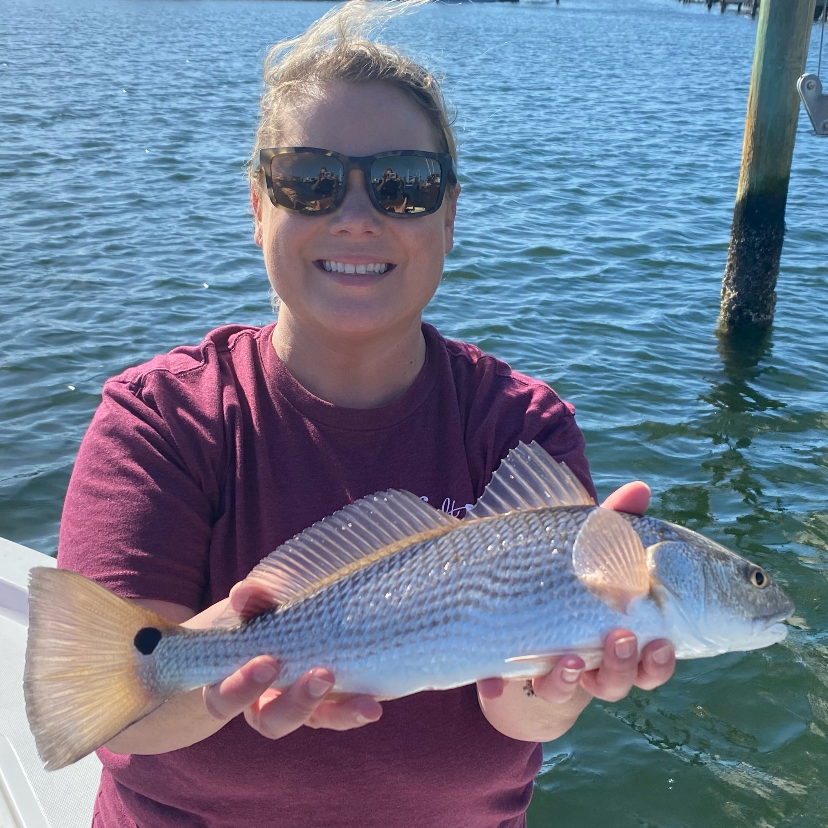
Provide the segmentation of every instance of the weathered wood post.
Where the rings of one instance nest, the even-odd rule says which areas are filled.
[[[814,14],[816,0],[761,0],[743,146],[742,161],[729,248],[722,288],[719,328],[729,330],[748,325],[769,326],[772,322],[776,299],[775,290],[784,235],[784,218],[800,102],[795,85],[804,70]]]

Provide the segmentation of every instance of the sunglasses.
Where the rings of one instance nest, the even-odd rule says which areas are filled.
[[[441,207],[447,185],[458,183],[451,154],[412,150],[388,151],[362,157],[352,157],[328,150],[308,147],[284,147],[259,150],[255,169],[263,169],[269,198],[274,205],[308,215],[321,215],[336,210],[345,196],[350,171],[362,170],[371,202],[383,214],[396,217],[423,216],[433,213]]]

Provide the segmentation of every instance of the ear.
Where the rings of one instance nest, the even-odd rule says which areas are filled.
[[[457,204],[461,188],[459,181],[455,186],[454,197],[447,199],[447,208],[445,214],[445,222],[444,226],[445,230],[444,237],[445,237],[444,254],[448,254],[453,249],[454,233],[454,227],[456,218]]]
[[[262,203],[261,194],[257,187],[251,183],[250,188],[251,200],[254,216],[254,241],[261,249],[263,246],[262,215],[263,204]]]

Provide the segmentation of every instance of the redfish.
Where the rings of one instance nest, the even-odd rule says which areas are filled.
[[[287,687],[313,666],[323,666],[334,672],[336,692],[370,694],[382,700],[465,685],[484,678],[528,679],[548,672],[558,655],[577,652],[592,668],[600,662],[604,637],[618,626],[633,630],[642,646],[658,637],[671,640],[680,659],[765,647],[783,639],[794,605],[763,568],[692,531],[660,520],[597,507],[572,473],[534,444],[517,446],[502,463],[482,497],[463,520],[433,508],[409,492],[389,491],[358,500],[299,534],[264,559],[248,576],[265,602],[225,625],[203,630],[184,629],[70,571],[35,567],[30,582],[30,622],[24,685],[27,713],[40,755],[49,770],[75,762],[177,694],[221,680],[258,655],[271,654],[282,666],[275,687]]]

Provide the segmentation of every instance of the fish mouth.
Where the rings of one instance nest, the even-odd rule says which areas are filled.
[[[757,621],[764,624],[764,628],[768,629],[788,619],[793,613],[795,608],[792,602],[788,602],[790,603],[782,610],[762,616],[757,616]]]
[[[788,633],[788,625],[784,622],[794,613],[794,604],[788,600],[787,605],[781,610],[774,613],[770,613],[757,619],[761,625],[761,633],[770,639],[774,642],[780,641],[786,638]]]
[[[762,630],[763,635],[769,639],[773,643],[778,643],[786,638],[788,633],[788,625],[780,621],[768,623]]]

